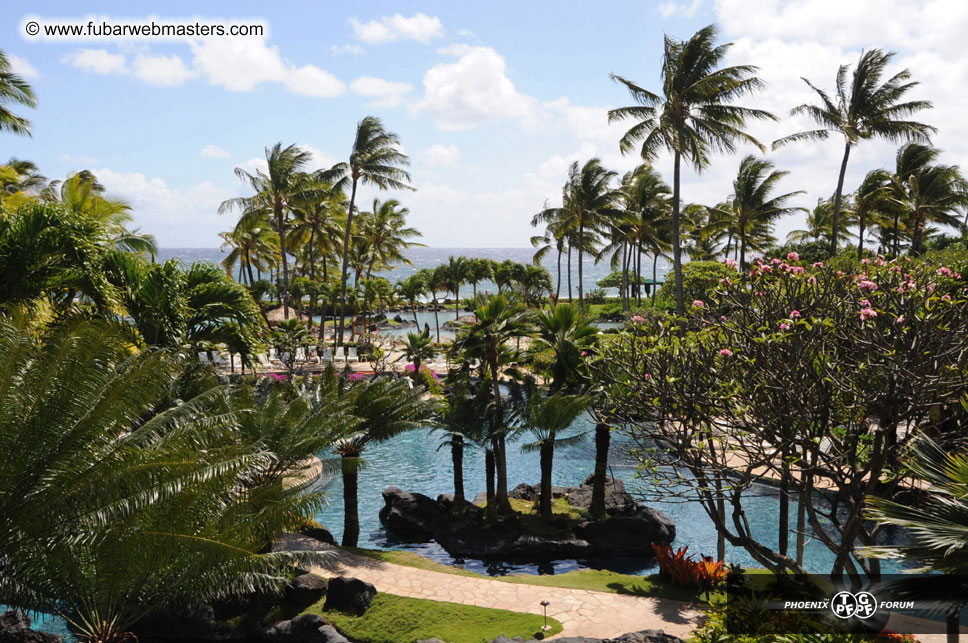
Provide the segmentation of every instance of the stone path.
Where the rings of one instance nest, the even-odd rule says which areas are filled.
[[[338,554],[332,566],[312,570],[322,575],[352,576],[373,584],[378,591],[404,596],[538,614],[544,613],[540,601],[549,600],[548,615],[560,621],[564,628],[560,636],[583,636],[595,638],[613,638],[626,633],[646,629],[659,629],[685,639],[696,626],[700,614],[693,604],[669,599],[605,593],[585,590],[537,586],[455,575],[392,564],[337,550]],[[326,548],[317,541],[297,535],[288,535],[280,546],[290,550]]]

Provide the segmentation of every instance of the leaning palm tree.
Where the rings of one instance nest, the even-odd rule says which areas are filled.
[[[593,398],[586,396],[566,395],[559,393],[543,393],[532,383],[512,388],[512,423],[531,434],[533,441],[524,443],[522,450],[526,452],[539,452],[541,478],[538,504],[540,516],[546,521],[553,519],[552,502],[552,476],[555,448],[567,447],[579,444],[585,437],[584,433],[564,436],[579,417],[587,411]]]
[[[283,148],[280,142],[265,150],[267,171],[257,170],[254,174],[240,167],[235,168],[235,174],[256,193],[250,197],[239,197],[223,201],[219,208],[220,214],[237,207],[250,214],[254,212],[274,219],[279,239],[279,256],[282,269],[279,282],[281,299],[284,309],[284,318],[288,319],[290,302],[288,294],[289,280],[288,255],[286,244],[288,219],[296,204],[304,203],[323,191],[304,171],[311,158],[311,153],[293,144]]]
[[[758,69],[754,66],[743,65],[718,68],[731,44],[715,45],[717,30],[713,24],[702,29],[687,41],[678,41],[666,35],[662,68],[662,95],[656,94],[629,80],[613,74],[612,79],[627,87],[637,105],[609,111],[609,122],[634,118],[638,122],[619,140],[622,153],[631,152],[641,142],[640,154],[643,160],[653,161],[663,149],[673,153],[672,242],[677,312],[682,315],[685,311],[682,275],[682,249],[680,239],[680,173],[683,156],[698,172],[708,166],[710,151],[734,152],[737,140],[751,143],[762,150],[763,146],[743,129],[748,119],[776,119],[766,111],[731,105],[731,101],[764,87],[762,81],[754,75]]]
[[[410,210],[402,206],[395,198],[381,202],[374,198],[371,211],[360,226],[359,234],[366,239],[370,255],[370,261],[366,268],[366,278],[369,279],[375,269],[386,269],[399,264],[413,265],[404,253],[411,248],[426,246],[411,239],[423,236],[421,232],[415,228],[406,226],[406,218]]]
[[[752,234],[759,228],[769,230],[777,219],[783,216],[799,212],[805,212],[804,208],[787,206],[786,203],[793,197],[804,193],[800,191],[777,195],[773,194],[777,184],[788,172],[775,170],[772,162],[749,155],[741,161],[737,176],[733,182],[733,193],[726,203],[711,208],[710,218],[715,222],[712,227],[721,226],[739,243],[739,268],[745,267],[746,252]]]
[[[867,229],[889,218],[892,209],[890,183],[890,175],[886,170],[878,169],[867,173],[847,205],[847,211],[857,224],[858,230],[858,257],[863,256],[864,246],[864,234]]]
[[[30,121],[13,113],[6,105],[11,104],[16,104],[32,108],[36,107],[37,102],[32,89],[26,81],[12,71],[12,67],[4,52],[0,50],[0,131],[8,131],[18,135],[30,136]]]
[[[811,117],[820,127],[814,130],[803,131],[780,139],[773,143],[773,149],[788,143],[809,140],[825,140],[833,133],[844,137],[844,151],[833,201],[832,220],[831,255],[837,255],[843,185],[851,149],[862,140],[879,137],[895,142],[902,141],[927,142],[930,134],[936,131],[933,127],[906,118],[933,105],[928,101],[920,100],[901,102],[905,94],[919,83],[910,81],[911,73],[905,69],[881,84],[881,79],[895,53],[873,49],[862,53],[848,86],[847,78],[849,65],[840,65],[836,78],[836,95],[832,97],[805,78],[803,80],[820,98],[820,105],[802,104],[792,110],[791,115],[805,115]]]
[[[338,441],[334,447],[341,460],[344,503],[344,530],[341,544],[345,547],[357,547],[359,535],[358,492],[358,475],[363,462],[362,457],[368,445],[389,439],[405,431],[431,424],[435,403],[422,399],[425,388],[417,386],[411,389],[404,380],[381,377],[372,380],[366,379],[352,380],[337,373],[330,367],[319,379],[319,396],[330,396],[344,404],[349,415],[357,420],[356,431],[351,435]]]
[[[367,116],[357,124],[356,133],[348,161],[339,163],[320,174],[320,178],[342,191],[349,189],[350,193],[342,250],[341,299],[337,341],[341,345],[343,341],[346,303],[346,285],[348,273],[350,250],[350,240],[358,185],[373,185],[382,190],[395,189],[413,189],[410,185],[410,175],[401,166],[409,166],[409,158],[401,151],[399,136],[385,129],[379,118]]]

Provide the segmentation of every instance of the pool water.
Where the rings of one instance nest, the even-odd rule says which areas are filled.
[[[562,560],[543,565],[495,564],[478,560],[456,560],[436,543],[412,544],[398,541],[382,527],[377,514],[383,505],[382,490],[391,485],[432,497],[453,491],[453,476],[449,448],[437,448],[445,435],[427,430],[415,430],[383,443],[369,445],[364,455],[367,465],[359,474],[360,547],[379,549],[406,549],[448,565],[458,565],[470,570],[495,575],[510,573],[560,573],[585,567],[602,568],[629,574],[647,574],[656,571],[653,559]],[[698,502],[669,498],[647,504],[666,513],[677,526],[676,547],[688,546],[690,553],[716,555],[717,534],[714,525]],[[594,471],[593,423],[585,417],[575,426],[575,432],[588,432],[588,439],[575,446],[556,450],[553,473],[553,485],[578,485]],[[773,487],[761,485],[749,492],[746,509],[753,534],[769,547],[777,547],[778,493]],[[628,453],[629,439],[614,432],[610,455],[611,475],[624,481],[629,492],[655,492],[648,481],[636,478],[636,463]],[[509,488],[523,482],[539,483],[539,456],[535,453],[523,453],[520,447],[526,440],[520,438],[508,444],[507,457]],[[324,486],[329,503],[316,517],[339,541],[343,535],[342,480],[337,474]],[[485,489],[483,452],[467,448],[464,459],[464,485],[468,499]],[[812,573],[830,573],[834,555],[817,540],[808,540],[805,550],[805,567]],[[745,550],[726,544],[726,561],[746,567],[759,566]],[[882,561],[882,571],[888,572],[900,569],[895,561]],[[797,505],[791,501],[790,526],[795,526]],[[792,532],[789,541],[792,547],[796,540]],[[320,457],[332,459],[332,454],[324,454]]]

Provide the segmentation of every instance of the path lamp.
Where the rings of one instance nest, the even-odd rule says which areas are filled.
[[[542,600],[540,604],[541,604],[544,610],[544,624],[541,630],[546,630],[550,629],[547,623],[547,609],[550,604],[550,602],[546,600]]]

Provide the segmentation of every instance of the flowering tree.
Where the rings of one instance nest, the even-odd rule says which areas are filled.
[[[758,261],[747,274],[723,277],[708,301],[696,300],[688,316],[665,322],[643,322],[604,348],[596,366],[612,405],[642,447],[641,459],[662,473],[675,472],[674,480],[700,501],[720,533],[720,557],[726,541],[743,548],[770,570],[804,574],[803,549],[806,537],[816,538],[835,554],[832,576],[879,575],[879,562],[859,552],[858,545],[875,545],[884,528],[863,519],[868,496],[892,497],[908,479],[899,458],[901,448],[920,432],[930,432],[943,442],[963,431],[966,420],[957,403],[965,397],[968,360],[968,301],[965,281],[956,269],[919,262],[875,260],[841,266],[802,265],[794,252],[786,260]],[[781,489],[776,547],[751,529],[747,511],[757,482],[770,477]],[[795,547],[790,548],[788,514],[790,500],[798,501]]]

